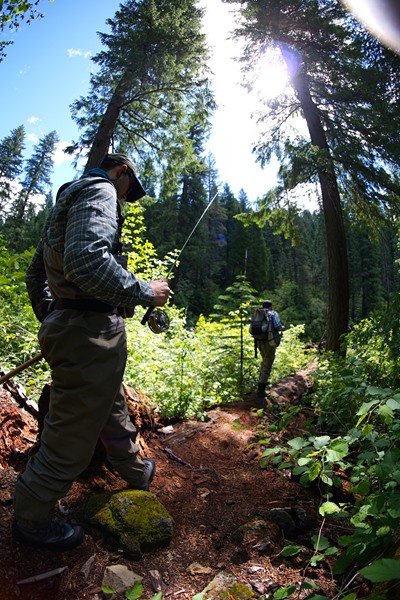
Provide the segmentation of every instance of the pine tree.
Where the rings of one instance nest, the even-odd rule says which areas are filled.
[[[230,312],[238,311],[242,308],[246,307],[247,313],[250,306],[257,306],[260,302],[260,298],[258,292],[251,285],[244,275],[238,275],[232,285],[228,286],[223,293],[219,296],[217,301],[213,308],[212,318],[218,320],[226,318]]]
[[[175,155],[175,162],[182,161],[182,152],[186,156],[190,150],[187,138],[188,131],[184,116],[203,98],[211,97],[204,80],[206,51],[205,37],[201,30],[201,11],[194,0],[126,0],[120,7],[113,19],[106,21],[112,30],[110,34],[99,33],[104,49],[92,59],[101,69],[92,76],[89,95],[74,102],[72,109],[73,116],[83,133],[73,150],[90,150],[86,168],[97,166],[111,146],[117,150],[136,154],[142,160],[153,155],[153,163],[166,166]]]
[[[349,297],[344,207],[351,209],[358,218],[384,217],[399,211],[400,188],[396,179],[398,160],[397,125],[400,111],[398,99],[400,58],[382,47],[353,20],[339,3],[332,0],[243,0],[239,3],[243,20],[237,34],[244,37],[247,43],[243,57],[247,70],[251,70],[263,56],[269,46],[279,50],[281,57],[291,76],[292,93],[264,104],[260,118],[268,127],[255,150],[262,164],[267,162],[274,152],[281,161],[280,185],[266,196],[266,204],[278,201],[283,196],[287,202],[289,192],[301,183],[319,181],[326,232],[329,279],[328,304],[327,349],[339,350],[341,335],[347,332]],[[309,139],[289,132],[290,117],[295,114],[302,115],[308,128]]]
[[[11,131],[10,135],[5,137],[0,143],[0,222],[4,222],[4,218],[12,200],[13,192],[13,182],[15,182],[21,173],[23,166],[23,157],[25,134],[24,128],[22,125]]]
[[[24,237],[24,233],[36,212],[38,196],[46,195],[51,183],[51,176],[53,165],[53,156],[58,137],[55,130],[42,138],[34,148],[32,156],[26,161],[26,165],[24,169],[24,174],[21,184],[22,188],[13,204],[5,225],[6,236],[11,247],[17,250],[27,247]]]

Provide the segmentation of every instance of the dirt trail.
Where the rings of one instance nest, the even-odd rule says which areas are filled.
[[[25,446],[8,451],[9,467],[2,462],[0,492],[0,600],[77,600],[102,598],[101,585],[106,565],[123,564],[143,577],[144,598],[148,599],[161,587],[165,597],[190,599],[207,585],[217,573],[224,571],[233,575],[238,583],[250,585],[256,598],[270,595],[280,586],[312,579],[319,587],[321,593],[331,598],[335,595],[329,567],[323,560],[318,567],[304,570],[312,554],[309,538],[319,530],[318,497],[291,479],[287,473],[271,469],[261,470],[259,462],[263,449],[256,443],[269,423],[273,421],[274,410],[266,410],[262,418],[252,410],[250,397],[247,402],[218,408],[209,412],[209,421],[205,423],[191,421],[143,432],[140,441],[144,455],[153,457],[157,464],[157,472],[151,489],[174,518],[174,537],[169,547],[145,555],[137,562],[126,560],[117,550],[107,547],[99,532],[88,529],[82,545],[69,553],[53,554],[24,547],[11,539],[10,528],[13,516],[12,491],[16,473],[23,468],[28,450],[34,439],[34,419],[30,430],[24,432]],[[92,494],[111,489],[124,489],[124,482],[106,469],[94,468],[75,483],[59,509],[69,517],[81,522],[84,502]],[[293,381],[274,388],[275,402],[293,400],[297,383]],[[280,554],[285,537],[304,547],[300,556],[293,558],[283,558]],[[17,584],[23,579],[64,567],[64,571],[42,581],[26,584]],[[0,388],[3,408],[10,400],[10,393]],[[95,557],[88,572],[81,572],[90,557]],[[5,408],[2,412],[3,423],[7,413]]]

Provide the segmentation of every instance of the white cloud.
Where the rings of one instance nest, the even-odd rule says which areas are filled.
[[[33,143],[37,143],[39,140],[38,136],[36,134],[32,133],[31,133],[27,135],[27,141]]]
[[[92,55],[93,54],[89,51],[83,51],[80,49],[73,49],[71,48],[67,50],[67,51],[69,58],[72,58],[76,56],[82,57],[85,59],[90,58]]]
[[[35,124],[41,120],[37,117],[33,116],[29,118],[28,118],[27,122],[32,125]]]
[[[70,162],[71,160],[71,156],[66,154],[65,155],[64,149],[71,143],[64,141],[59,141],[61,142],[57,142],[55,146],[55,150],[53,154],[53,159],[55,167],[57,167],[61,165],[66,162]]]

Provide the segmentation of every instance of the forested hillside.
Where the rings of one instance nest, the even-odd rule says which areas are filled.
[[[266,223],[260,225],[254,221],[258,219],[258,210],[248,203],[244,190],[237,199],[227,185],[221,186],[216,168],[206,171],[201,174],[192,173],[190,180],[195,192],[176,193],[173,197],[146,198],[143,203],[143,231],[139,245],[146,239],[151,242],[160,261],[182,248],[196,223],[213,196],[217,195],[177,263],[172,265],[170,279],[174,294],[173,306],[185,309],[189,323],[194,324],[200,315],[215,315],[220,296],[239,281],[245,281],[252,289],[253,303],[267,297],[272,299],[285,324],[305,324],[306,341],[322,344],[326,338],[328,285],[328,264],[324,219],[321,211],[302,211],[294,216],[288,230],[284,230],[272,208],[268,211]],[[2,174],[0,231],[6,248],[19,254],[35,246],[53,200],[49,191],[51,179],[51,164],[56,132],[45,136],[38,144],[33,157],[23,159],[24,129],[21,124],[0,142],[0,170]],[[400,290],[395,266],[398,255],[396,227],[381,224],[374,230],[365,228],[348,218],[346,240],[348,248],[349,270],[349,326],[390,305],[393,294]],[[240,295],[225,304],[224,311],[237,309],[241,300]],[[47,190],[45,201],[38,205],[38,198]]]

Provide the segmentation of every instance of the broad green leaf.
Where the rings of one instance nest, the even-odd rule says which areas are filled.
[[[384,526],[379,528],[378,528],[376,532],[377,537],[382,537],[387,535],[391,532],[391,528],[388,526]]]
[[[391,398],[387,400],[386,405],[393,410],[399,410],[400,408],[400,400],[397,400],[393,398]]]
[[[320,536],[314,535],[310,538],[313,543],[313,547],[315,550],[322,551],[329,547],[330,545],[330,541],[324,536]]]
[[[353,493],[361,496],[365,496],[369,493],[370,489],[370,484],[368,480],[365,479],[361,481],[355,486],[352,488]]]
[[[383,404],[378,407],[378,414],[379,414],[385,417],[393,417],[393,411],[388,404]]]
[[[309,444],[308,441],[300,437],[296,437],[288,441],[288,445],[289,445],[293,448],[298,450],[303,448]]]
[[[329,448],[328,448],[326,452],[325,458],[326,462],[330,463],[333,462],[338,462],[342,459],[342,455],[338,452]]]
[[[378,403],[378,400],[374,400],[372,401],[363,403],[360,407],[358,411],[356,413],[357,416],[365,415],[369,412],[372,407]]]
[[[138,581],[136,581],[132,587],[133,588],[131,588],[125,592],[125,598],[128,600],[137,600],[143,594],[144,590],[144,588],[142,584]]]
[[[296,591],[296,587],[294,585],[290,585],[288,586],[282,587],[277,590],[273,595],[273,598],[280,599],[284,599],[286,598]]]
[[[101,589],[104,594],[114,594],[115,592],[115,590],[109,586],[107,585],[103,585]]]
[[[307,468],[304,466],[296,466],[298,467],[294,467],[292,473],[297,476],[298,475],[300,475],[306,472],[307,472]]]
[[[270,448],[265,450],[262,454],[261,456],[265,458],[278,453],[282,451],[282,448],[278,447],[273,447],[275,448]]]
[[[322,554],[316,554],[315,556],[314,554],[310,560],[310,562],[311,566],[315,567],[320,561],[324,559],[324,555]]]
[[[282,550],[280,554],[285,557],[294,556],[298,555],[301,551],[301,548],[295,545],[286,545]]]
[[[375,395],[383,397],[387,396],[389,390],[373,386],[368,386],[366,390],[366,395],[374,396]]]
[[[288,461],[280,463],[279,468],[280,469],[285,469],[290,468],[294,465],[293,464],[291,461]]]
[[[333,486],[333,482],[332,478],[331,478],[324,473],[321,476],[321,478],[322,482],[331,487]]]
[[[371,434],[373,430],[373,426],[371,424],[367,424],[363,426],[362,433],[366,436],[370,435]]]
[[[320,437],[316,437],[314,441],[314,446],[316,449],[320,449],[328,445],[331,439],[330,436],[318,436]]]
[[[360,574],[371,581],[375,583],[400,579],[400,560],[382,558],[376,561],[370,565],[361,569]]]
[[[300,589],[314,589],[319,587],[315,582],[311,581],[302,581],[300,585]]]
[[[311,460],[311,458],[302,457],[298,459],[297,462],[299,466],[304,466],[308,464]]]
[[[312,481],[316,479],[319,475],[321,471],[322,468],[320,463],[315,463],[311,465],[309,471],[309,477],[310,481]]]
[[[327,450],[326,455],[328,462],[335,462],[339,461],[348,455],[349,449],[348,444],[345,440],[337,439],[332,442]]]
[[[327,501],[329,502],[324,502],[319,509],[319,513],[323,516],[336,514],[340,512],[340,509],[338,505],[332,502]]]
[[[392,518],[399,519],[400,517],[400,506],[395,507],[391,506],[392,507],[388,508],[388,513]]]

